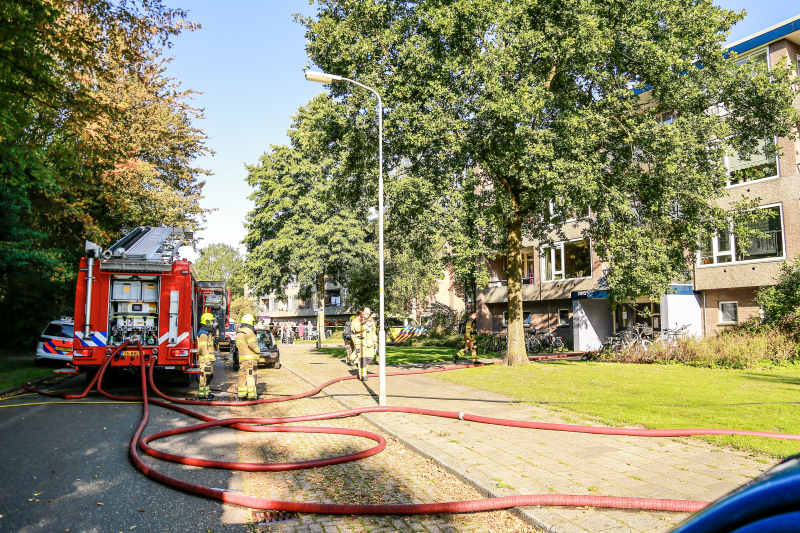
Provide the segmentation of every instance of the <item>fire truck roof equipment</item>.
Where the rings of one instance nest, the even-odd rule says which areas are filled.
[[[172,269],[171,264],[179,258],[179,249],[188,240],[192,239],[194,232],[176,227],[160,227],[154,228],[143,226],[135,229],[111,246],[104,252],[100,267],[104,271],[143,271],[166,272]]]

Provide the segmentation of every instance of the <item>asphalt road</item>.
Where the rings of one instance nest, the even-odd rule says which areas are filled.
[[[174,490],[150,480],[133,467],[126,454],[129,441],[141,418],[141,404],[112,403],[108,405],[86,404],[58,404],[0,408],[0,532],[68,532],[72,533],[161,532],[200,532],[243,531],[242,524],[223,525],[223,514],[231,515],[231,506]],[[201,433],[173,437],[152,443],[154,447],[183,455],[234,461],[239,459],[233,430],[218,428]],[[241,475],[231,472],[182,466],[156,460],[145,455],[145,461],[167,474],[206,486],[230,489],[241,488]],[[151,416],[145,434],[199,422],[164,408],[150,406]],[[111,393],[137,395],[138,378],[116,379],[103,387]],[[65,401],[37,395],[15,398],[0,402],[0,407],[14,404]],[[196,410],[217,417],[231,417],[230,408],[197,406]],[[60,384],[55,391],[85,386],[85,376],[77,376]],[[161,389],[168,394],[183,397],[189,388],[165,385]],[[226,375],[218,359],[214,387],[220,384],[219,376]],[[110,401],[92,393],[85,401]]]

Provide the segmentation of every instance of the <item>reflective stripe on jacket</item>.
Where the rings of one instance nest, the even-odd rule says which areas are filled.
[[[470,319],[466,321],[465,328],[465,336],[472,336],[475,328],[475,325],[474,320]]]
[[[356,342],[362,344],[366,347],[372,347],[375,343],[375,323],[372,318],[366,319],[362,317],[356,317],[351,323],[351,328],[356,338]]]
[[[205,361],[215,361],[214,348],[214,337],[206,330],[201,330],[199,334],[197,343],[198,349],[198,360],[202,362]]]
[[[238,355],[240,361],[254,360],[258,360],[260,356],[260,350],[254,330],[250,326],[244,325],[238,330],[236,336],[236,343]]]

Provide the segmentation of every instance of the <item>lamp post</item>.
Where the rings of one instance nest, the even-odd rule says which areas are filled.
[[[386,406],[386,375],[385,356],[386,336],[385,332],[384,291],[384,220],[383,197],[383,176],[382,169],[383,165],[382,144],[382,99],[376,90],[351,79],[336,75],[311,71],[305,71],[306,80],[327,84],[345,81],[366,89],[376,96],[378,104],[379,146],[379,185],[378,189],[379,211],[379,406]]]

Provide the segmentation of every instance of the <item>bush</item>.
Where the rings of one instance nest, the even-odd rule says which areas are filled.
[[[448,306],[438,302],[433,302],[427,309],[426,314],[430,314],[430,317],[425,324],[425,327],[432,331],[437,331],[451,333],[457,333],[459,325],[463,318],[462,314]]]
[[[426,336],[414,337],[400,344],[407,346],[415,346],[420,347],[424,346],[439,347],[462,348],[464,344],[463,337],[459,335],[437,329],[432,331]]]
[[[605,354],[605,360],[625,360],[626,355],[628,361],[645,363],[650,362],[665,362],[672,361],[700,367],[720,367],[738,369],[750,369],[760,366],[782,365],[800,358],[800,344],[789,335],[782,332],[780,328],[760,326],[757,331],[741,327],[704,339],[692,337],[679,340],[676,346],[671,348],[659,343],[653,343],[652,351],[647,354],[651,359],[636,360],[631,352],[618,354],[623,358],[615,358],[615,354]]]
[[[800,256],[791,262],[784,261],[777,285],[765,287],[759,290],[756,296],[756,300],[764,312],[765,323],[779,325],[784,331],[789,330],[797,336],[800,311]]]

